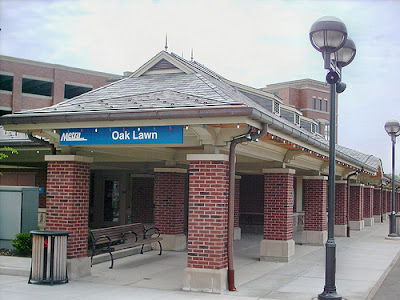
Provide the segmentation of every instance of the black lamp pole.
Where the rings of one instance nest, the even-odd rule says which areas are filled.
[[[324,68],[329,70],[325,80],[330,84],[330,123],[329,146],[329,176],[328,199],[328,238],[326,246],[325,284],[323,293],[318,295],[318,299],[335,299],[340,300],[343,298],[337,293],[335,283],[336,261],[336,244],[334,238],[335,208],[335,191],[336,139],[336,92],[340,93],[344,91],[347,86],[341,80],[341,68],[352,62],[355,56],[356,50],[354,42],[347,37],[347,29],[344,23],[336,17],[322,17],[313,24],[310,30],[310,41],[313,47],[318,51],[322,53],[324,60]]]
[[[400,135],[400,125],[398,121],[394,120],[390,120],[385,123],[385,129],[387,133],[391,136],[392,146],[392,211],[390,216],[390,220],[389,237],[398,237],[397,233],[396,232],[396,223],[395,200],[395,149],[396,137]]]

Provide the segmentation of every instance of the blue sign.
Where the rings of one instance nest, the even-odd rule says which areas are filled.
[[[60,145],[101,145],[146,144],[183,144],[183,126],[149,126],[147,127],[125,127],[103,128],[88,128],[60,129]]]

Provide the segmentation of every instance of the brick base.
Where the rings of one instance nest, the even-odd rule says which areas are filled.
[[[335,223],[334,228],[334,236],[337,237],[347,237],[347,227],[349,226],[345,225],[336,225]]]
[[[364,225],[367,226],[373,226],[374,224],[374,218],[364,218]]]
[[[217,270],[213,269],[193,268],[186,268],[184,272],[184,276],[183,289],[185,291],[197,292],[220,293],[228,289],[227,268]]]
[[[360,220],[362,221],[351,221],[349,222],[350,228],[351,230],[360,231],[364,229],[365,223],[364,225],[364,220]]]
[[[163,251],[164,250],[169,251],[185,251],[187,248],[187,238],[185,234],[163,234],[161,235],[163,239],[161,242]],[[159,244],[157,243],[152,243],[152,248],[155,249],[159,250]]]
[[[81,258],[67,259],[67,268],[68,278],[71,279],[77,279],[91,275],[91,265],[90,258],[88,257],[79,257]]]
[[[239,227],[234,227],[234,240],[241,240],[241,228]]]
[[[314,231],[306,230],[302,232],[302,240],[303,244],[316,245],[325,245],[325,244],[327,240],[327,232],[326,230],[322,231]]]
[[[260,244],[260,261],[269,261],[288,262],[292,260],[294,256],[295,252],[295,243],[293,239],[289,240],[271,240],[263,239]]]
[[[374,215],[374,223],[381,223],[381,215]]]

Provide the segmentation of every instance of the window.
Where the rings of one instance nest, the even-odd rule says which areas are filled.
[[[295,123],[296,125],[300,125],[300,115],[299,114],[295,114]]]
[[[319,110],[322,111],[322,99],[319,99]]]
[[[325,108],[325,112],[328,112],[328,102],[325,98],[324,102]]]
[[[330,127],[329,123],[325,123],[324,130],[324,136],[326,140],[329,140]]]
[[[66,99],[70,99],[92,90],[93,89],[89,87],[77,86],[78,85],[65,84],[64,93],[64,98]]]
[[[279,102],[275,101],[274,102],[274,108],[273,112],[279,115],[280,113],[280,106]]]
[[[316,99],[317,98],[313,97],[313,109],[316,110],[317,108]]]
[[[8,91],[12,91],[13,83],[13,76],[7,75],[1,75],[0,73],[0,90]]]
[[[35,80],[37,79],[22,78],[22,93],[23,93],[46,96],[52,96],[52,89],[53,83],[49,81]]]
[[[104,183],[104,221],[118,222],[119,218],[119,181],[117,180],[105,180]]]
[[[316,126],[317,128],[316,124],[313,124],[312,122],[311,127],[311,132],[314,133],[315,133],[317,129]]]

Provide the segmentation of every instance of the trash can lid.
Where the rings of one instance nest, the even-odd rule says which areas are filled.
[[[29,232],[34,235],[52,236],[68,236],[69,234],[68,232],[58,231],[54,231],[38,230],[34,230]]]

